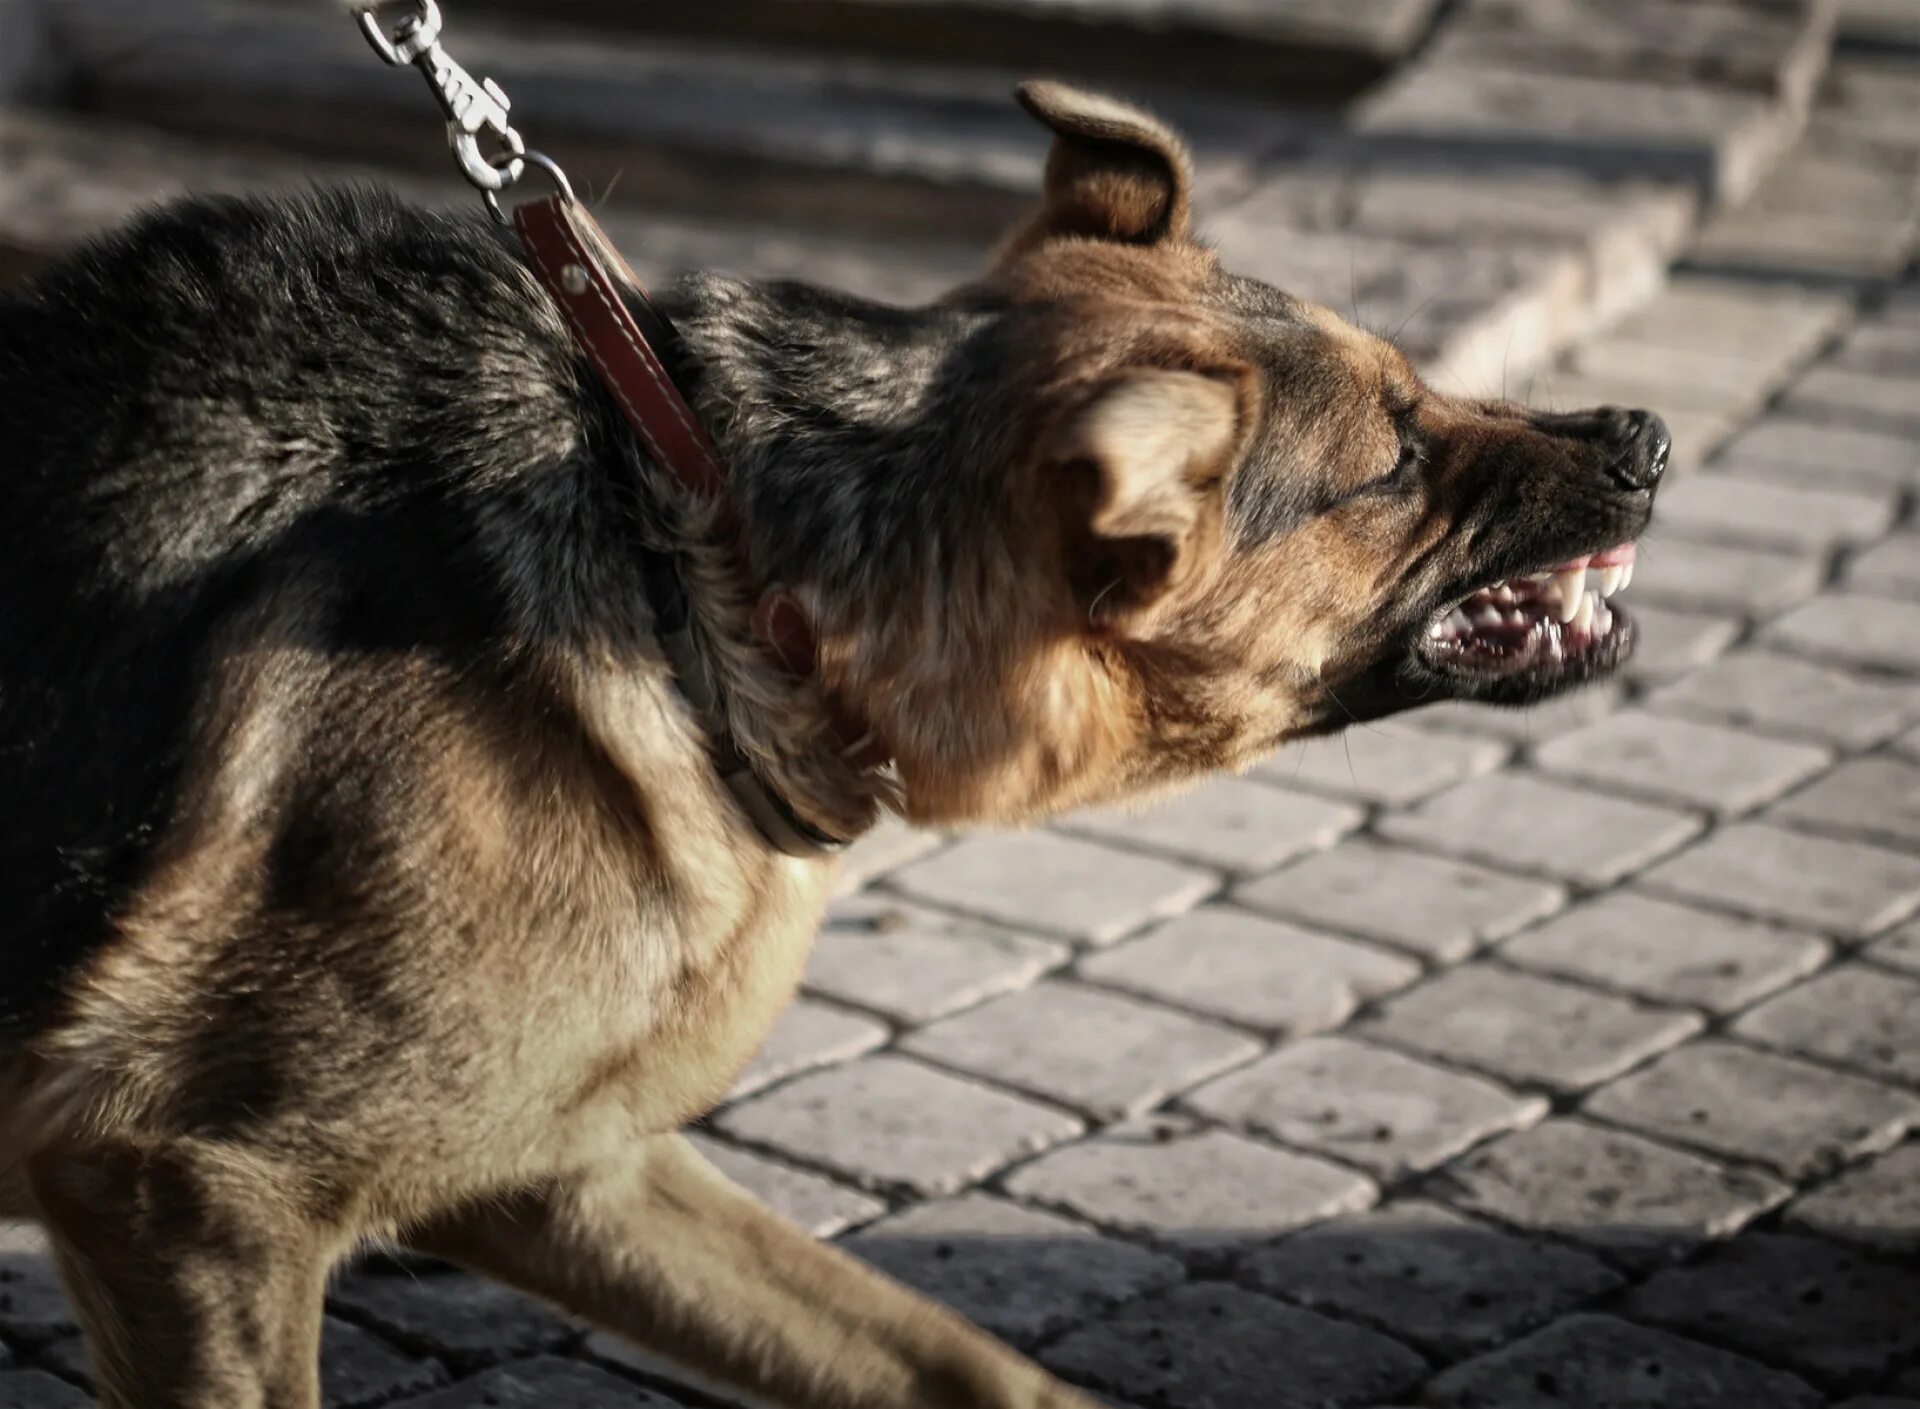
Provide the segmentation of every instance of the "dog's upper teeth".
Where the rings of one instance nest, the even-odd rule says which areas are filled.
[[[1602,569],[1599,578],[1599,593],[1602,598],[1611,597],[1622,585],[1626,570],[1624,566],[1616,565]]]
[[[1503,623],[1504,617],[1498,608],[1488,603],[1478,604],[1471,620],[1473,625],[1479,627],[1498,627]]]
[[[1465,635],[1472,631],[1472,623],[1466,614],[1460,607],[1456,607],[1449,614],[1444,623],[1450,633],[1456,635]]]
[[[1631,584],[1633,576],[1635,563],[1630,561],[1622,565],[1619,589],[1623,591]]]
[[[1594,621],[1597,597],[1593,594],[1581,590],[1577,607],[1570,619],[1573,631],[1584,634],[1591,633]]]
[[[1572,620],[1585,594],[1585,567],[1572,567],[1555,572],[1551,591],[1557,595],[1555,613],[1560,623],[1564,624]]]

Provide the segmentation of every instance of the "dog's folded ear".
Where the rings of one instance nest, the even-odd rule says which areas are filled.
[[[1086,619],[1095,626],[1119,624],[1159,600],[1218,544],[1226,480],[1243,444],[1242,377],[1137,368],[1104,384],[1062,422],[1049,457],[1049,472],[1059,490],[1068,578]]]
[[[1030,81],[1016,90],[1019,103],[1056,134],[1046,170],[1043,209],[1016,242],[1024,246],[1053,235],[1071,235],[1141,244],[1186,238],[1190,221],[1190,160],[1185,146],[1175,134],[1147,114],[1118,101],[1052,81]]]

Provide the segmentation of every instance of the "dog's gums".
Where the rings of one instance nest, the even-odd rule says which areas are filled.
[[[1481,692],[1495,699],[1513,695],[1512,685],[1520,685],[1527,699],[1616,667],[1633,649],[1635,630],[1631,619],[1611,599],[1631,582],[1637,553],[1636,543],[1626,542],[1596,553],[1577,556],[1550,569],[1518,575],[1480,589],[1434,617],[1416,650],[1432,670],[1481,684]]]

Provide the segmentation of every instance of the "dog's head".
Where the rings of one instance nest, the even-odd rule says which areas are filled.
[[[908,590],[889,647],[867,651],[841,681],[896,748],[913,812],[926,820],[1008,820],[1140,793],[1213,770],[1242,767],[1286,740],[1449,697],[1522,705],[1608,675],[1632,649],[1632,619],[1603,600],[1628,573],[1668,453],[1667,431],[1653,414],[1610,408],[1563,416],[1435,393],[1391,344],[1281,291],[1232,273],[1190,235],[1189,156],[1174,134],[1135,110],[1052,84],[1028,85],[1020,99],[1055,134],[1041,210],[1009,239],[987,280],[955,298],[996,305],[1020,325],[999,401],[1027,419],[1010,441],[1011,548],[978,545],[978,563],[946,563],[939,574],[941,651],[926,650],[928,613]]]

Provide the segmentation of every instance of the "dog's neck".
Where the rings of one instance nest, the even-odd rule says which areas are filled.
[[[901,311],[794,284],[757,284],[696,275],[663,294],[659,302],[679,331],[694,405],[719,447],[731,478],[729,505],[743,532],[751,564],[713,538],[689,555],[705,529],[681,514],[679,539],[704,653],[719,682],[736,740],[762,777],[808,820],[842,836],[865,829],[882,803],[897,802],[886,779],[841,754],[844,742],[834,726],[853,702],[832,696],[828,680],[783,681],[752,642],[748,621],[761,594],[775,586],[796,595],[824,642],[845,645],[869,627],[880,604],[914,589],[941,540],[979,534],[977,520],[994,498],[972,473],[998,461],[990,442],[959,455],[959,437],[981,440],[981,427],[1002,423],[983,403],[988,386],[974,345],[994,323],[991,310],[950,306]]]

